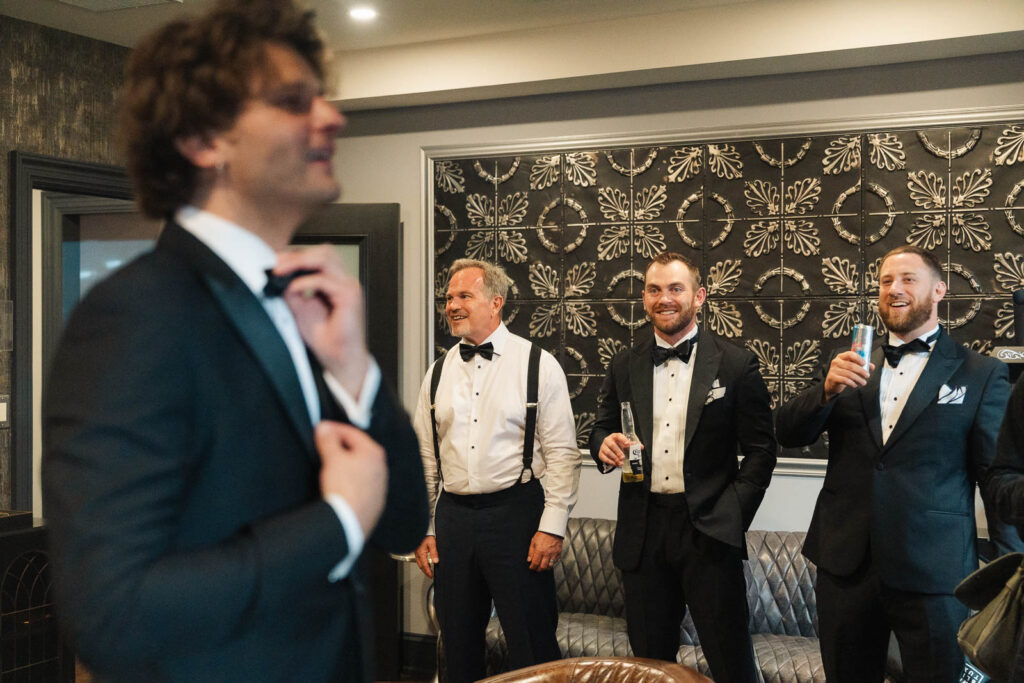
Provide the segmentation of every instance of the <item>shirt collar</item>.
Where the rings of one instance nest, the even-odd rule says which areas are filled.
[[[499,322],[498,326],[481,344],[489,342],[492,343],[494,354],[501,355],[508,339],[511,334],[506,327],[503,322]],[[467,340],[461,339],[462,343],[470,344]]]
[[[232,269],[255,294],[260,295],[267,281],[265,270],[273,268],[277,261],[277,256],[273,249],[259,237],[243,227],[228,220],[193,206],[184,206],[175,213],[175,221],[202,242]]]
[[[938,337],[937,333],[941,326],[938,325],[917,338],[929,344],[929,348],[933,347]],[[888,344],[895,346],[900,346],[907,343],[900,339],[890,332],[888,335]],[[934,334],[934,338],[929,341],[929,337],[932,337]]]
[[[672,345],[667,342],[656,333],[654,335],[655,342],[658,346],[666,348],[673,348],[697,335],[699,326],[695,325],[693,329],[683,338],[679,340],[676,344]]]

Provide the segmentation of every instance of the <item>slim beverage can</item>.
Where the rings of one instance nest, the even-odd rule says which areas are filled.
[[[873,326],[861,324],[856,324],[853,329],[852,343],[851,350],[858,354],[862,359],[865,367],[869,367],[871,350],[873,340]]]

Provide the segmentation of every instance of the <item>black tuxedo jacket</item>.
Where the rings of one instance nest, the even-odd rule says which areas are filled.
[[[363,574],[358,564],[347,579],[331,584],[327,574],[347,554],[346,539],[338,518],[319,493],[319,463],[307,410],[289,352],[259,301],[229,267],[193,236],[174,224],[167,226],[154,249],[94,288],[71,316],[57,351],[44,397],[43,493],[51,540],[60,618],[83,659],[99,674],[114,680],[369,680],[371,627]],[[410,552],[422,539],[427,523],[425,489],[416,439],[405,414],[384,385],[373,406],[369,434],[386,449],[390,476],[386,509],[369,541],[393,552]],[[339,416],[341,410],[329,400],[324,416]]]
[[[974,485],[983,480],[994,456],[996,439],[1010,390],[1006,365],[956,344],[943,329],[889,439],[882,446],[879,383],[884,359],[879,345],[870,356],[876,368],[865,387],[845,390],[824,406],[823,381],[832,358],[823,366],[818,381],[777,410],[777,435],[782,446],[794,447],[812,444],[822,432],[828,432],[829,444],[826,474],[802,552],[819,567],[838,576],[852,575],[870,557],[881,579],[892,588],[922,593],[950,594],[957,583],[977,567]]]
[[[776,459],[769,395],[753,354],[702,330],[691,364],[695,362],[688,399],[684,442],[685,448],[683,470],[688,506],[693,525],[704,534],[740,549],[745,557],[744,533],[749,526],[769,484]],[[639,565],[645,534],[651,477],[651,451],[653,435],[653,335],[619,354],[612,359],[605,379],[590,440],[590,452],[600,468],[605,469],[598,456],[601,443],[609,434],[621,431],[620,402],[628,401],[632,403],[638,436],[643,444],[644,481],[620,484],[615,542],[613,552],[616,566],[629,572]],[[738,463],[737,451],[745,457]]]

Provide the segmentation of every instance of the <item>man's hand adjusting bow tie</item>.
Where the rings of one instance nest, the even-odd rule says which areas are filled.
[[[656,344],[652,346],[652,357],[653,361],[656,366],[663,364],[673,357],[679,358],[683,363],[688,363],[693,349],[693,344],[697,339],[694,337],[683,342],[677,346],[669,348],[663,347]]]
[[[472,359],[474,355],[478,354],[487,360],[492,360],[494,353],[492,343],[488,342],[478,346],[462,343],[459,344],[459,351],[463,361],[468,361]]]
[[[282,296],[284,292],[292,281],[299,277],[316,273],[317,271],[309,269],[301,269],[293,271],[285,275],[275,275],[272,269],[267,269],[265,272],[267,276],[267,283],[264,288],[263,292],[265,297],[272,298]]]

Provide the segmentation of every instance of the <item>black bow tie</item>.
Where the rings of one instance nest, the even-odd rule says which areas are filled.
[[[674,347],[666,348],[656,344],[652,346],[652,358],[655,366],[659,366],[674,357],[679,359],[684,363],[688,363],[692,353],[693,347],[697,340],[695,336]]]
[[[488,342],[478,346],[462,343],[459,344],[459,351],[463,361],[468,361],[472,359],[474,355],[478,354],[487,360],[492,360],[494,353],[492,343]]]
[[[292,272],[285,275],[275,275],[271,269],[267,269],[265,272],[267,276],[267,282],[263,290],[264,297],[272,298],[281,296],[293,280],[299,277],[315,273],[315,270],[301,269]]]
[[[896,368],[899,364],[905,353],[925,352],[929,352],[931,347],[930,344],[938,337],[937,333],[929,337],[927,340],[915,339],[905,344],[896,346],[888,344],[882,344],[882,350],[887,362],[892,368]]]

